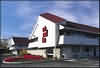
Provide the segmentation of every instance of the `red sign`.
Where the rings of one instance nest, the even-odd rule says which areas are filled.
[[[42,30],[43,32],[47,30],[47,29],[46,25],[45,28],[44,26]]]
[[[43,32],[42,43],[46,43],[46,38],[48,35],[48,31],[46,26],[45,25],[42,29]]]

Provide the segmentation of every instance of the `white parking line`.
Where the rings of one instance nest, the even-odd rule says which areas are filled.
[[[77,61],[74,59],[69,59],[67,60],[63,60],[66,61]]]
[[[7,64],[15,64],[26,63],[33,63],[31,62],[8,62],[2,61],[2,63]]]

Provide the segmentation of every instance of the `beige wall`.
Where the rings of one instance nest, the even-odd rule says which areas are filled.
[[[39,49],[35,50],[27,50],[28,53],[34,55],[39,55],[45,57],[43,58],[47,58],[46,53],[46,49]]]
[[[54,47],[53,52],[53,57],[57,57],[55,58],[60,59],[61,58],[60,53],[60,48],[56,48],[56,50]]]
[[[27,53],[34,55],[39,55],[45,57],[43,58],[47,58],[46,51],[46,49],[39,49],[35,50],[27,50]],[[55,58],[59,59],[61,58],[60,53],[60,48],[55,48],[57,49],[53,49],[53,58],[57,57]]]

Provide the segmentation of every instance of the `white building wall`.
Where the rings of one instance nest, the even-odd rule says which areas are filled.
[[[39,17],[37,21],[38,26],[37,27],[36,31],[34,33],[35,36],[38,37],[38,41],[30,43],[29,44],[28,48],[38,47],[39,48],[52,47],[56,46],[56,44],[58,37],[59,33],[57,32],[60,32],[56,29],[58,29],[58,25],[54,23],[53,22],[46,19],[40,16]],[[83,36],[85,35],[77,34],[72,34],[74,35],[67,36],[63,35],[59,36],[59,42],[57,43],[61,44],[72,44],[77,45],[75,44],[84,45],[91,45],[89,46],[94,45],[99,45],[98,39],[93,39]],[[68,47],[64,48],[64,53],[65,59],[71,57],[72,57],[73,53],[72,52],[72,48],[71,47]],[[46,38],[46,43],[42,43],[42,39],[43,35],[42,29],[45,25],[46,26],[48,30],[48,36]],[[28,53],[30,53],[34,55],[34,54],[39,55],[44,55],[45,57],[45,54],[46,56],[45,51],[39,50],[29,50]],[[80,54],[80,56],[87,56],[88,54],[92,56],[93,54],[93,50],[90,50],[89,53],[85,53],[83,50],[83,48],[80,48],[80,52],[77,54]],[[59,29],[65,28],[61,26],[60,25]],[[67,45],[69,46],[71,45]]]
[[[54,59],[56,56],[56,58],[59,59],[61,58],[60,49],[61,48],[57,48],[55,49],[54,47],[53,51],[53,55]]]
[[[14,50],[16,48],[12,46],[8,48],[10,49],[8,50]]]
[[[62,36],[59,36],[59,40],[58,44],[64,44],[64,35],[60,35]]]
[[[64,26],[60,25],[59,24],[59,29],[64,29]]]
[[[29,43],[29,47],[27,48],[38,47],[40,48],[45,47],[52,47],[56,45],[56,41],[55,43],[56,39],[57,34],[56,36],[57,31],[56,28],[57,30],[57,25],[51,21],[48,20],[40,16],[39,17],[37,22],[38,26],[34,34],[37,38],[38,36],[38,41],[36,42]],[[46,38],[46,43],[42,43],[42,39],[43,35],[42,29],[45,25],[46,26],[48,30],[48,36]]]
[[[17,50],[13,51],[12,50],[12,54],[17,55],[18,55],[18,54]]]
[[[39,55],[44,57],[45,59],[47,57],[46,53],[46,49],[39,49],[35,50],[27,50],[27,53],[34,55]]]
[[[8,44],[8,48],[15,44],[12,38],[10,40],[9,38]]]

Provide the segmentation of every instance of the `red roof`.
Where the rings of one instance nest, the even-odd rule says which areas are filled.
[[[64,21],[66,22],[66,26],[69,27],[70,27],[82,30],[83,31],[87,31],[85,32],[89,31],[88,32],[98,33],[99,35],[99,30],[100,28],[98,28],[86,25],[82,24],[74,23],[66,20],[58,16],[54,15],[50,13],[44,13],[39,15],[55,23],[60,23]]]
[[[67,21],[67,22],[66,26],[69,27],[70,27],[82,30],[83,31],[95,33],[99,34],[99,30],[100,28],[97,28],[95,27],[82,24],[72,23],[74,22]]]
[[[45,14],[41,14],[39,15],[55,23],[59,23],[65,21],[64,19],[58,16],[48,13],[43,13]]]
[[[28,45],[28,41],[29,43],[28,38],[22,37],[13,37],[13,39],[15,43],[15,45]]]

